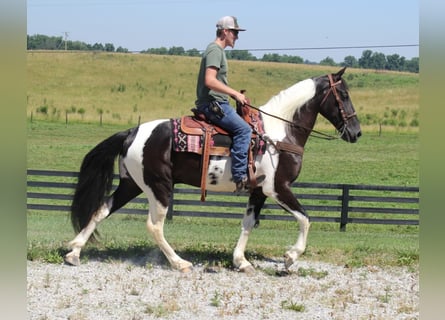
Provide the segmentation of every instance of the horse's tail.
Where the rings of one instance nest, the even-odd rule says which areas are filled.
[[[133,131],[129,130],[117,133],[106,139],[100,143],[89,152],[87,153],[82,162],[75,190],[71,207],[71,222],[76,233],[86,227],[92,218],[94,213],[103,205],[105,197],[110,193],[114,174],[114,164],[117,156],[122,152],[124,143],[128,135]],[[93,233],[91,240],[96,239]]]

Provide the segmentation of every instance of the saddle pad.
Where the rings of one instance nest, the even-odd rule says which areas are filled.
[[[177,152],[190,152],[195,153],[202,154],[203,142],[203,134],[190,134],[186,133],[181,130],[181,118],[176,119],[171,119],[173,130],[173,150]],[[211,149],[211,154],[220,155],[229,155],[230,153],[229,149],[232,142],[231,136],[216,134],[211,137],[210,145]]]
[[[203,134],[186,134],[181,128],[181,118],[177,118],[175,119],[171,119],[173,140],[173,150],[176,152],[189,152],[202,154],[203,142]],[[230,155],[230,147],[232,143],[232,140],[230,136],[221,134],[216,134],[211,137],[210,147],[211,145],[210,154],[213,155],[222,155],[226,156]],[[266,146],[266,143],[262,140],[257,138],[253,139],[254,149],[254,154],[264,154]]]

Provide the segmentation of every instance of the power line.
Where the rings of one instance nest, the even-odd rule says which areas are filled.
[[[319,50],[324,50],[347,49],[359,49],[382,48],[390,48],[413,47],[419,47],[419,44],[400,44],[396,45],[380,45],[346,46],[340,46],[318,47],[305,47],[283,48],[260,48],[248,49],[244,49],[242,50],[249,51],[296,51]]]

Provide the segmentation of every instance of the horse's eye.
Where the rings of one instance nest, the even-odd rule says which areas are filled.
[[[341,94],[343,99],[345,100],[349,98],[348,92],[346,91],[342,91]]]

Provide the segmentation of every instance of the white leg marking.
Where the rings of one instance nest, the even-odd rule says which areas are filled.
[[[253,267],[249,261],[245,257],[245,250],[248,240],[249,235],[251,231],[255,225],[255,216],[253,212],[253,207],[251,210],[247,210],[243,217],[240,237],[235,248],[233,255],[233,260],[234,266],[238,268],[242,271],[248,272],[253,271]],[[251,212],[251,214],[247,215],[247,212]]]
[[[70,264],[75,265],[80,265],[80,254],[81,250],[88,240],[93,233],[99,223],[109,215],[109,210],[107,205],[103,204],[94,214],[91,220],[86,227],[82,229],[78,235],[71,241],[68,244],[69,248],[73,249],[65,256],[65,261]]]
[[[296,260],[299,256],[303,254],[306,248],[307,242],[307,237],[309,232],[310,224],[309,219],[305,215],[298,211],[292,210],[283,205],[288,211],[292,213],[297,220],[299,224],[299,232],[296,244],[289,249],[284,255],[285,261],[285,266],[287,270]]]
[[[173,268],[179,270],[183,272],[188,272],[193,264],[183,259],[178,256],[166,240],[163,233],[164,222],[167,212],[168,208],[164,207],[157,201],[154,198],[149,200],[150,205],[148,217],[147,222],[147,228],[150,233],[153,237],[155,241],[170,263]]]

